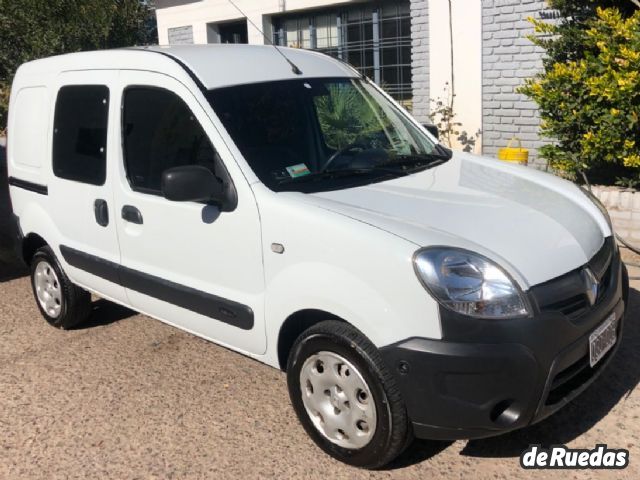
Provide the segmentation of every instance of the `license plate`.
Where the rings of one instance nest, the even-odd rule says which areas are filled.
[[[592,367],[597,364],[614,345],[617,339],[616,330],[617,325],[615,313],[612,313],[595,331],[590,334],[589,339],[590,361],[590,366]]]

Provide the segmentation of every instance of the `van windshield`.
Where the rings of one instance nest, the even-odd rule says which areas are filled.
[[[367,81],[351,78],[324,78],[259,83],[220,88],[208,92],[208,100],[245,158],[260,180],[273,191],[291,191],[312,192],[333,190],[368,184],[410,174],[445,161],[449,158],[446,152],[410,122],[408,118]]]

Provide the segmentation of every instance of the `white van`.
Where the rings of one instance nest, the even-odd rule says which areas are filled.
[[[286,371],[292,404],[306,431],[323,450],[346,463],[377,468],[394,459],[414,437],[433,439],[482,438],[539,422],[582,392],[606,366],[619,343],[629,284],[606,212],[594,197],[568,182],[536,170],[461,153],[452,154],[377,86],[343,63],[317,53],[264,46],[219,46],[158,47],[72,54],[27,63],[17,71],[10,101],[8,163],[16,238],[21,257],[30,265],[35,299],[44,318],[55,327],[71,328],[88,318],[91,292]]]

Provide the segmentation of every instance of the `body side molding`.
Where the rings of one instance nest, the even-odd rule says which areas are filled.
[[[8,183],[9,185],[39,194],[44,195],[48,195],[48,186],[31,182],[13,177],[8,177]]]
[[[231,325],[244,330],[251,330],[254,325],[254,315],[252,309],[245,305],[182,285],[120,265],[110,261],[61,245],[60,250],[66,262],[70,265],[134,291],[141,293]]]

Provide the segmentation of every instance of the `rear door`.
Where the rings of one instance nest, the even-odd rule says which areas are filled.
[[[49,186],[48,200],[54,225],[59,231],[61,242],[53,247],[59,249],[66,272],[73,281],[107,298],[126,303],[125,289],[119,284],[118,271],[120,256],[115,220],[112,184],[114,159],[117,159],[118,145],[110,121],[117,116],[117,106],[111,101],[117,81],[117,72],[101,71],[99,75],[94,72],[70,72],[60,75],[55,102],[52,139],[52,165],[53,173]]]
[[[122,257],[121,277],[132,306],[138,310],[204,337],[248,353],[261,354],[266,348],[263,293],[264,287],[260,220],[253,193],[207,114],[207,110],[182,83],[168,76],[149,72],[122,71],[121,128],[122,142],[119,177],[116,189],[117,224]],[[223,166],[231,176],[238,195],[237,207],[232,211],[221,211],[217,206],[194,202],[172,202],[161,196],[161,175],[168,168],[196,164],[215,170],[217,164]]]

